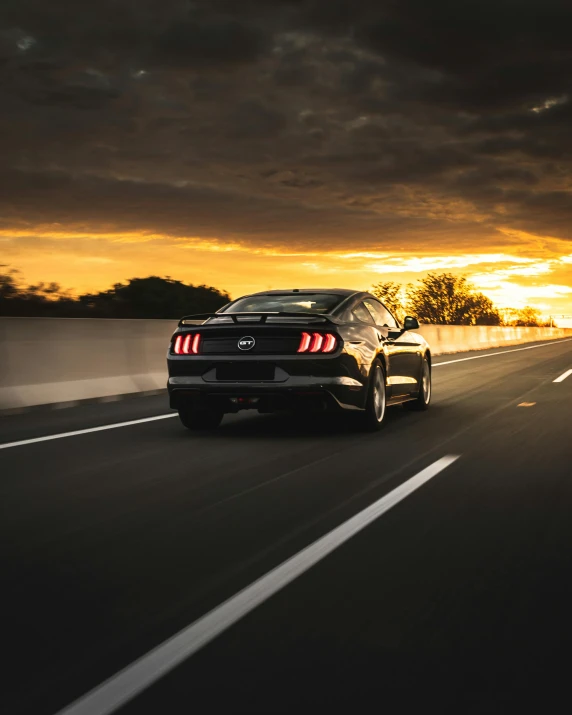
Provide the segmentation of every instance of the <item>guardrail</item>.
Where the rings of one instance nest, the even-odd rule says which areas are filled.
[[[17,409],[42,405],[68,404],[91,399],[110,399],[136,393],[147,393],[166,389],[166,356],[169,339],[177,326],[177,320],[127,320],[40,318],[0,318],[0,410]],[[546,328],[519,328],[474,326],[444,326],[422,325],[419,331],[430,342],[434,355],[497,347],[572,336],[572,329]]]

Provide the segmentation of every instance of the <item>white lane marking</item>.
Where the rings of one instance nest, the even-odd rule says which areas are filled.
[[[554,380],[552,381],[555,383],[563,382],[566,378],[572,375],[572,369],[570,369],[564,372],[564,373]]]
[[[460,455],[447,455],[420,472],[259,579],[103,683],[87,694],[59,712],[58,715],[109,715],[191,656],[257,607],[290,583],[443,470],[458,459]]]
[[[24,440],[8,443],[0,444],[0,449],[16,447],[41,442],[86,434],[96,432],[114,429],[159,420],[165,419],[177,416],[177,413],[161,415],[140,419],[106,425],[63,433],[56,434]]]
[[[549,342],[538,345],[530,346],[508,350],[499,351],[494,353],[490,353],[486,355],[480,355],[452,360],[436,363],[432,363],[432,367],[436,367],[442,365],[448,365],[454,363],[466,361],[491,357],[498,355],[520,351],[534,349],[567,342],[572,340],[572,338],[561,340]]]

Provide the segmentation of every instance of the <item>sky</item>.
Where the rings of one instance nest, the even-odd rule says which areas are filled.
[[[55,281],[75,292],[103,289],[131,277],[155,274],[227,290],[233,296],[270,288],[338,286],[365,289],[379,281],[413,282],[430,271],[463,273],[500,307],[532,305],[546,315],[572,314],[572,4],[566,0],[298,0],[2,0],[0,14],[0,265],[19,269],[28,282]]]

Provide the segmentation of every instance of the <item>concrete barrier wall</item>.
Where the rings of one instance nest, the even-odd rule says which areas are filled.
[[[553,328],[517,327],[491,326],[468,326],[422,325],[418,331],[429,343],[435,355],[507,346],[530,342],[549,340],[568,337],[572,337],[572,329]]]
[[[169,339],[178,321],[162,320],[135,320],[20,318],[0,318],[0,409],[17,409],[31,406],[74,402],[87,399],[105,398],[164,389],[167,381],[166,355]],[[544,328],[516,328],[476,326],[441,326],[423,325],[419,331],[429,342],[435,355],[568,337],[572,337],[572,329]]]
[[[177,325],[177,321],[155,320],[62,319],[56,318],[0,318],[0,409],[11,409],[45,404],[62,403],[158,390],[166,387],[166,355],[170,337]]]

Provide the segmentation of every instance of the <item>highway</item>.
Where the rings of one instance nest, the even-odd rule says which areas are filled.
[[[0,416],[0,476],[4,667],[0,711],[7,714],[65,715],[214,713],[399,712],[512,713],[531,706],[554,712],[568,692],[572,616],[572,339],[549,343],[435,357],[432,407],[424,414],[393,407],[380,434],[363,434],[346,424],[310,418],[300,421],[248,412],[226,418],[218,432],[198,436],[188,432],[170,415],[164,395]],[[84,698],[108,678],[109,684]]]

